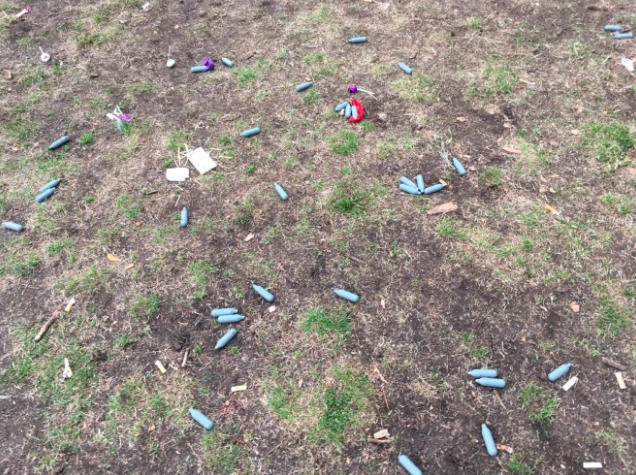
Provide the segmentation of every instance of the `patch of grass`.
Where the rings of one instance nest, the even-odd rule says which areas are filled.
[[[207,286],[212,275],[217,269],[212,263],[204,259],[200,259],[189,265],[188,270],[199,287],[199,290],[193,294],[195,299],[204,299],[207,294]]]
[[[543,388],[534,384],[530,383],[524,386],[520,393],[520,398],[523,404],[527,416],[530,421],[537,424],[547,426],[551,424],[559,404],[558,399],[552,396]]]
[[[159,314],[160,302],[158,295],[154,294],[147,295],[141,295],[137,296],[130,310],[133,317],[143,320],[147,322],[153,319]]]
[[[480,175],[480,179],[484,185],[490,188],[498,188],[504,185],[503,172],[497,167],[492,166],[484,169]]]
[[[3,126],[2,129],[3,134],[9,138],[21,143],[26,146],[35,136],[37,126],[35,122],[22,118],[17,118],[11,121],[10,121]]]
[[[436,228],[438,233],[442,239],[447,240],[453,239],[462,240],[467,240],[467,234],[461,230],[455,222],[449,218],[443,218],[439,220]]]
[[[283,388],[277,385],[273,385],[269,390],[267,398],[267,403],[270,409],[281,419],[288,419],[292,416],[292,412],[290,400],[283,389]]]
[[[81,145],[89,145],[93,143],[94,141],[94,136],[92,132],[88,133],[84,133],[77,142]]]
[[[349,427],[359,425],[362,421],[364,412],[366,411],[371,393],[371,386],[367,377],[364,373],[347,370],[335,370],[333,376],[335,385],[325,390],[322,400],[323,409],[316,428],[309,435],[311,441],[318,443],[333,443],[341,447],[344,443],[345,433]]]
[[[234,67],[231,71],[237,77],[240,84],[243,84],[257,79],[258,75],[256,71],[252,68],[248,67]]]
[[[128,195],[121,195],[116,199],[115,206],[118,213],[122,214],[131,220],[135,220],[139,215],[141,211],[142,207],[141,201],[135,200],[132,196]]]
[[[154,92],[154,85],[149,81],[144,81],[142,82],[137,82],[133,83],[128,86],[128,93],[134,97],[144,94],[150,94]]]
[[[184,129],[178,129],[170,133],[166,139],[165,146],[168,151],[177,152],[183,148],[188,140],[191,138],[189,132]]]
[[[253,218],[253,214],[255,207],[254,201],[251,198],[247,197],[238,205],[236,212],[236,220],[239,225],[244,226],[251,222]]]
[[[435,98],[437,93],[431,77],[425,74],[418,72],[411,76],[405,77],[393,83],[392,88],[396,93],[405,99],[412,101],[431,103]]]
[[[515,86],[518,82],[518,77],[513,69],[510,65],[503,63],[490,63],[486,69],[485,74],[488,80],[494,87],[496,93],[510,95],[513,91]]]
[[[303,103],[308,106],[316,104],[320,98],[320,94],[313,88],[309,88],[311,89],[304,95],[303,99]]]
[[[89,271],[85,272],[84,274],[74,275],[67,281],[65,288],[66,294],[76,294],[80,293],[93,294],[105,288],[108,281],[108,274],[105,269],[100,268],[96,265],[92,265]]]
[[[477,344],[474,335],[471,333],[467,333],[463,335],[463,343],[466,349],[467,355],[471,358],[480,362],[488,360],[491,356],[491,350],[488,346],[482,345]]]
[[[120,229],[110,226],[100,228],[97,232],[97,237],[99,244],[103,246],[107,246],[111,244],[118,237],[120,233]]]
[[[476,17],[469,17],[466,21],[466,25],[470,28],[481,33],[483,30],[483,25],[482,20]]]
[[[356,216],[360,216],[366,214],[368,204],[370,197],[368,191],[359,188],[353,179],[339,182],[332,193],[328,205],[331,210],[340,214]]]
[[[14,113],[19,114],[24,114],[29,112],[33,110],[41,100],[41,96],[38,92],[33,94],[30,94],[22,101],[16,105],[13,109]]]
[[[75,242],[68,240],[61,240],[57,241],[54,241],[48,244],[46,249],[49,255],[59,255],[65,253],[69,253],[75,249]]]
[[[47,77],[46,73],[42,69],[39,68],[32,70],[31,74],[29,74],[23,81],[25,87],[28,87],[36,85],[41,85],[46,81]]]
[[[541,457],[534,454],[530,456],[523,457],[516,453],[510,457],[509,466],[510,471],[518,475],[534,475],[538,473],[537,471],[542,459]]]
[[[230,441],[230,438],[217,431],[205,432],[202,441],[202,458],[206,466],[214,473],[222,475],[231,475],[236,474],[242,457],[242,452],[237,445]]]
[[[628,163],[625,154],[636,146],[636,139],[630,132],[628,127],[622,123],[616,122],[610,122],[604,123],[598,122],[594,122],[589,124],[585,127],[586,137],[584,141],[585,145],[593,149],[596,155],[597,160],[608,165],[612,171]]]
[[[600,302],[600,314],[597,320],[597,326],[604,335],[618,336],[623,330],[633,327],[633,322],[628,310],[607,297]]]
[[[113,342],[114,342],[115,346],[123,351],[124,350],[129,347],[134,345],[135,344],[139,341],[137,338],[134,338],[127,334],[125,334],[115,338]]]
[[[615,435],[612,431],[608,429],[604,429],[595,433],[594,438],[597,443],[604,446],[608,448],[611,453],[619,457],[623,456],[626,452],[626,446],[625,441],[621,438]]]
[[[347,130],[342,130],[336,135],[327,137],[327,142],[332,152],[338,155],[347,156],[356,151],[358,146],[358,140],[357,136],[354,132]]]
[[[332,22],[334,20],[334,16],[333,12],[331,8],[325,5],[324,5],[310,15],[310,20],[315,23],[321,24],[328,23]]]
[[[350,332],[350,325],[351,311],[343,306],[324,310],[320,308],[315,308],[305,313],[300,327],[307,333],[314,333],[324,340],[326,339],[337,338],[341,340],[347,337]]]

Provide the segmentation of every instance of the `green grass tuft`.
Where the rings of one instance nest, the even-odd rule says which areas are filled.
[[[145,321],[149,321],[156,317],[159,313],[160,305],[160,301],[158,296],[154,294],[148,295],[138,295],[134,303],[131,308],[131,313],[134,317]]]
[[[636,147],[636,139],[630,132],[628,127],[622,123],[614,122],[602,123],[597,122],[589,124],[586,128],[586,135],[585,144],[594,150],[598,161],[609,165],[611,170],[615,170],[621,166],[625,165],[628,161],[624,159],[625,154],[630,150]]]
[[[405,99],[419,102],[432,103],[436,97],[437,93],[431,77],[425,74],[418,72],[411,76],[402,78],[392,84],[392,90]]]
[[[547,426],[551,424],[559,404],[558,400],[550,395],[545,389],[536,385],[529,383],[523,387],[520,394],[520,398],[522,402],[527,416],[530,421],[537,424]]]
[[[332,194],[329,203],[329,208],[333,211],[342,214],[356,216],[360,216],[366,214],[369,199],[369,195],[368,191],[360,189],[353,180],[346,180],[337,184],[335,189]]]
[[[492,166],[484,169],[480,175],[480,179],[484,185],[490,188],[498,188],[504,185],[503,172],[497,167]]]
[[[343,338],[348,336],[350,331],[350,325],[351,311],[347,308],[342,306],[340,307],[324,310],[319,308],[315,308],[305,313],[301,326],[304,331],[308,333],[313,333],[324,339],[330,337]]]
[[[356,151],[358,146],[358,138],[354,132],[347,130],[343,130],[334,136],[327,137],[327,142],[332,152],[338,155],[347,156]]]
[[[628,310],[611,300],[607,298],[601,301],[600,308],[600,314],[597,321],[597,325],[598,327],[604,335],[618,336],[623,330],[633,327],[633,322],[630,317]]]

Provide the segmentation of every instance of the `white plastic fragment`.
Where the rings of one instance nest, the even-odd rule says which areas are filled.
[[[242,385],[239,385],[231,387],[231,393],[237,392],[241,392],[246,391],[247,387],[246,383]]]
[[[156,360],[155,362],[155,366],[157,366],[157,367],[162,374],[166,373],[166,369],[161,362],[162,361]]]
[[[62,378],[65,379],[72,377],[73,373],[70,367],[69,359],[65,358],[64,359],[64,368],[62,374]]]
[[[564,391],[568,391],[570,389],[578,382],[578,378],[575,376],[571,378],[570,378],[562,388]]]
[[[583,464],[583,468],[586,469],[601,469],[603,468],[602,463],[598,462],[584,462]]]
[[[615,375],[618,384],[620,389],[623,390],[627,388],[627,387],[621,372],[616,372]]]
[[[152,7],[150,3],[148,2],[142,6],[143,11],[148,12]]]
[[[175,182],[185,182],[189,177],[189,168],[170,168],[166,170],[166,177],[168,181]]]
[[[621,64],[626,67],[626,69],[630,72],[634,72],[635,70],[633,61],[631,59],[624,57],[621,60]]]
[[[202,175],[217,167],[217,162],[214,161],[210,156],[202,147],[199,147],[187,153],[186,156],[188,159],[201,175]]]
[[[40,58],[41,62],[45,63],[49,61],[51,58],[50,54],[46,53],[41,47],[39,47],[41,54]]]

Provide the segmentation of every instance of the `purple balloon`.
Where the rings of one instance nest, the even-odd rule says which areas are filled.
[[[353,94],[357,92],[357,86],[354,84],[348,88],[349,93]]]
[[[120,117],[122,121],[126,122],[130,122],[132,120],[131,116],[125,113],[122,113]]]
[[[215,65],[212,59],[208,57],[205,57],[202,62],[202,65],[207,68],[207,71],[212,70],[214,69]]]

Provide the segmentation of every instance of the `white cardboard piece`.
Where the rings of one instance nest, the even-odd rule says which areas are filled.
[[[199,147],[187,153],[186,156],[199,173],[202,175],[217,167],[217,162],[214,161],[210,156],[202,147]]]
[[[185,182],[189,177],[189,168],[170,168],[166,170],[166,177],[168,181],[175,182]]]

